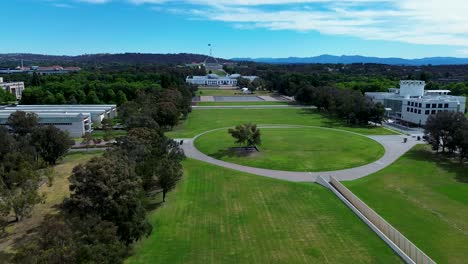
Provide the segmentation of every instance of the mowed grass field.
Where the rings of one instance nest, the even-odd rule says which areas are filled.
[[[137,243],[134,254],[125,263],[290,263],[401,263],[400,259],[387,246],[340,201],[328,190],[318,185],[312,184],[287,182],[243,173],[192,160],[185,160],[184,165],[185,173],[184,178],[173,192],[169,193],[167,202],[149,216],[154,228],[153,232],[149,237]]]
[[[200,88],[196,93],[196,95],[201,96],[235,96],[233,95],[243,96],[268,95],[272,93],[268,91],[257,91],[256,90],[254,94],[243,94],[240,89],[206,89]]]
[[[173,138],[190,138],[201,133],[215,128],[230,127],[243,123],[268,124],[280,124],[303,125],[329,127],[342,129],[369,135],[378,135],[395,134],[395,132],[379,127],[351,127],[341,121],[327,118],[313,109],[291,108],[282,108],[278,109],[193,109],[187,120],[184,121],[171,132],[165,134]]]
[[[233,137],[224,129],[205,134],[196,139],[195,145],[199,150],[212,157],[226,161],[247,166],[286,171],[326,171],[350,168],[367,164],[379,159],[384,153],[384,148],[378,143],[366,137],[346,132],[322,128],[260,128],[262,144],[258,147],[260,151],[247,155],[235,152],[231,148],[237,146]]]
[[[432,154],[428,146],[419,145],[413,149],[390,166],[370,176],[354,181],[345,183],[350,189],[377,212],[398,229],[414,243],[438,263],[468,263],[468,167],[460,165],[457,160],[451,161],[437,155]]]

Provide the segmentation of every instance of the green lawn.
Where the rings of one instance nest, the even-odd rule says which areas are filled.
[[[226,129],[216,131],[205,134],[195,140],[195,146],[201,151],[208,155],[225,161],[248,166],[270,169],[292,171],[326,171],[343,169],[355,167],[370,163],[382,157],[384,153],[384,149],[381,145],[374,141],[365,137],[345,132],[319,128],[260,128],[262,143],[259,147],[260,152],[256,152],[250,155],[243,155],[229,149],[236,146],[235,141]]]
[[[440,156],[431,154],[429,146],[417,146],[392,165],[375,174],[346,184],[351,190],[399,230],[421,249],[438,263],[466,263],[468,259],[468,166],[459,165],[457,161],[450,161]]]
[[[261,105],[286,105],[290,104],[288,102],[274,101],[262,101],[258,102],[199,102],[198,101],[197,106],[229,106],[236,105],[249,106],[254,105],[252,106]]]
[[[379,134],[383,135],[388,134],[394,134],[396,133],[381,127],[350,127],[340,121],[329,119],[320,114],[315,110],[310,109],[292,108],[283,108],[279,109],[194,109],[187,119],[172,131],[167,133],[168,136],[175,138],[189,138],[208,130],[218,128],[234,126],[243,123],[249,122],[259,124],[283,124],[304,125],[330,127],[343,129],[364,134]]]
[[[257,91],[253,94],[242,94],[240,89],[234,89],[230,90],[222,89],[199,89],[196,93],[196,95],[207,96],[231,96],[235,95],[242,96],[263,95],[267,95],[272,94],[268,91]]]
[[[149,216],[154,228],[151,236],[137,243],[134,254],[126,263],[281,263],[396,263],[401,262],[386,244],[382,241],[328,190],[318,185],[312,184],[286,182],[247,174],[192,160],[184,161],[185,174],[184,179],[168,197],[168,201]]]
[[[127,133],[127,131],[125,130],[112,130],[112,133],[111,133],[113,137],[125,136]],[[105,133],[103,130],[94,130],[92,134],[93,136],[93,138],[103,138]]]

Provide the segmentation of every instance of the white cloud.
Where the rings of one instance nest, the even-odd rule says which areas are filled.
[[[199,5],[197,9],[190,11],[194,15],[200,16],[206,19],[232,23],[237,28],[241,28],[244,22],[248,28],[253,26],[275,30],[318,31],[323,34],[352,36],[366,39],[396,41],[417,44],[424,44],[458,46],[468,47],[468,3],[464,0],[410,0],[347,0],[343,1],[315,0],[222,0],[218,1],[198,0],[187,0],[187,2]],[[265,8],[265,5],[281,5],[276,8]]]
[[[364,39],[395,41],[417,44],[422,44],[458,46],[468,49],[468,1],[464,0],[76,0],[84,2],[99,4],[115,1],[122,1],[138,5],[146,4],[160,6],[171,5],[167,8],[155,8],[175,13],[182,13],[194,18],[226,22],[239,29],[264,28],[272,30],[315,31],[323,34],[352,36]]]

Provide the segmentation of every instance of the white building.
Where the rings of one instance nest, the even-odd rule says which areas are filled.
[[[19,100],[21,99],[22,93],[24,90],[25,89],[24,82],[3,82],[3,78],[1,76],[0,79],[0,87],[10,93],[14,95],[15,95],[16,99]]]
[[[248,79],[252,81],[259,77],[255,76],[241,76],[240,74],[236,74],[226,75],[225,77],[221,77],[215,74],[209,74],[205,76],[188,76],[186,79],[186,83],[197,85],[208,86],[233,86],[231,87],[237,86],[237,79],[240,78],[244,78]]]
[[[455,96],[447,95],[451,92],[448,90],[424,90],[425,86],[425,81],[420,81],[404,80],[400,82],[400,89],[394,88],[389,89],[389,92],[378,92],[366,93],[366,96],[370,97],[373,101],[382,103],[385,107],[387,116],[396,120],[415,125],[425,125],[428,117],[439,112],[446,111],[454,111],[464,113],[466,101],[466,97],[460,96]]]
[[[71,137],[81,137],[87,132],[92,132],[92,124],[99,125],[104,118],[113,118],[117,116],[116,105],[19,105],[17,106],[12,106],[0,107],[0,125],[6,126],[8,118],[11,114],[17,111],[31,112],[38,115],[38,121],[40,125],[52,125],[64,131],[68,131]]]

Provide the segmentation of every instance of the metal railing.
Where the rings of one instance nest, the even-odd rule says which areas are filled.
[[[437,263],[428,256],[395,228],[362,201],[348,189],[338,181],[332,177],[330,177],[330,181],[331,185],[343,195],[349,202],[375,226],[413,261],[418,264],[434,264]]]

